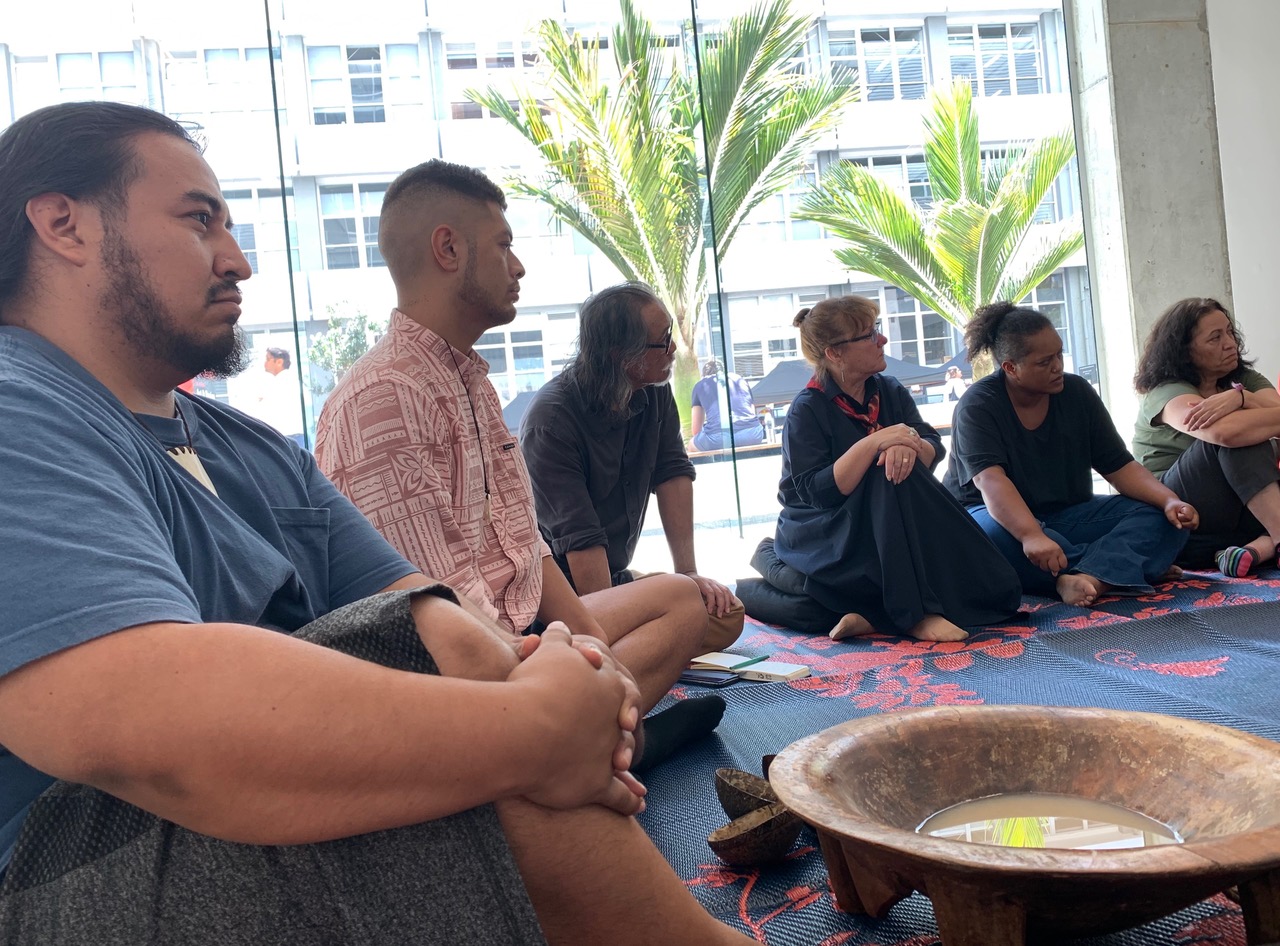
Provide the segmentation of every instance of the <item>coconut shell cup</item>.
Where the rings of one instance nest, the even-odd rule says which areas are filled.
[[[733,768],[719,768],[715,774],[715,787],[717,796],[727,816],[731,819],[737,819],[753,811],[779,800],[771,785],[764,779],[742,770]]]
[[[733,866],[755,866],[780,860],[790,851],[803,827],[803,822],[793,814],[779,801],[751,811],[708,835],[708,846],[726,863]]]

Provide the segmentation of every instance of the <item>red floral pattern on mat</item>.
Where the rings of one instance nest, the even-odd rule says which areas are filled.
[[[732,886],[740,881],[744,882],[738,901],[738,916],[749,932],[758,942],[767,943],[764,927],[769,921],[784,913],[800,911],[831,895],[828,890],[818,890],[807,885],[802,885],[788,888],[783,895],[781,904],[769,910],[759,912],[751,905],[751,896],[761,877],[761,870],[733,868],[722,864],[699,864],[697,876],[685,881],[687,886],[721,888]],[[806,856],[817,850],[811,846],[804,846],[788,854],[786,860],[792,860]]]
[[[1225,664],[1230,660],[1226,655],[1210,659],[1201,660],[1163,663],[1149,663],[1138,660],[1138,655],[1132,651],[1117,649],[1109,649],[1097,652],[1094,658],[1101,662],[1133,670],[1149,671],[1165,675],[1174,675],[1190,678],[1214,676],[1226,670]]]

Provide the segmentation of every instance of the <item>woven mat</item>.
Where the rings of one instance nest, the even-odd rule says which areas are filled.
[[[646,776],[651,795],[641,824],[708,912],[773,946],[930,946],[939,942],[929,900],[916,894],[894,907],[883,922],[841,913],[835,908],[814,834],[806,828],[785,862],[760,869],[728,868],[707,848],[706,835],[726,822],[714,794],[713,772],[727,765],[759,773],[762,758],[809,734],[847,720],[906,707],[985,704],[1092,706],[1162,713],[1219,724],[1280,741],[1280,701],[1274,697],[1280,676],[1280,574],[1273,570],[1251,579],[1225,581],[1209,573],[1192,573],[1141,598],[1104,598],[1088,610],[1029,596],[1019,617],[1002,626],[981,629],[959,644],[930,644],[885,636],[838,642],[751,622],[733,649],[746,654],[766,653],[811,667],[813,677],[790,683],[739,683],[713,691],[677,686],[668,701],[719,692],[729,707],[719,731]],[[1096,946],[1245,946],[1239,906],[1219,896],[1166,918],[1125,932],[1074,942]]]

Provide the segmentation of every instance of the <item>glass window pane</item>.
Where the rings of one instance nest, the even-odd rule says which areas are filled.
[[[321,214],[328,215],[353,214],[355,209],[355,202],[352,188],[348,185],[323,185],[319,188],[321,200]]]
[[[63,87],[74,86],[89,86],[98,84],[98,76],[95,71],[92,53],[63,53],[57,55],[57,65],[59,82]]]
[[[330,78],[341,77],[346,74],[341,52],[339,46],[309,46],[306,50],[309,75],[315,78]]]
[[[327,246],[331,246],[356,243],[356,230],[354,218],[328,218],[323,221],[324,242]]]
[[[476,349],[489,364],[491,374],[499,374],[508,372],[506,350],[503,348],[481,349]]]
[[[311,95],[313,107],[323,109],[344,107],[347,100],[346,86],[343,80],[327,79],[323,80],[312,80],[311,85]]]
[[[326,248],[326,255],[327,269],[354,269],[359,268],[359,251],[357,247],[346,247]]]
[[[233,48],[204,49],[204,54],[206,65],[206,73],[210,82],[230,81],[236,79],[240,60],[240,50]]]
[[[359,189],[361,214],[376,216],[380,212],[383,199],[389,185],[385,184],[360,184]]]
[[[386,49],[386,65],[384,71],[388,74],[403,76],[416,76],[419,72],[419,53],[417,44],[387,44]]]
[[[347,72],[351,75],[360,75],[379,74],[381,70],[381,54],[378,46],[346,46]]]
[[[101,80],[104,85],[117,86],[132,86],[136,82],[134,66],[134,54],[130,52],[106,52],[100,53]]]
[[[1058,270],[1048,276],[1035,290],[1036,297],[1040,302],[1053,301],[1060,301],[1065,299],[1065,275],[1062,270]]]
[[[891,314],[909,312],[913,314],[916,310],[916,304],[914,299],[904,291],[894,286],[887,286],[885,290],[885,304],[884,311]]]
[[[833,59],[842,57],[849,58],[855,57],[857,52],[856,31],[831,31],[828,35],[828,48],[829,54]]]
[[[486,56],[486,68],[491,70],[498,69],[514,68],[515,62],[513,44],[509,42],[499,42],[494,54]]]
[[[350,80],[352,101],[356,105],[369,105],[382,104],[382,80],[378,77],[363,78],[359,77],[354,77]]]
[[[468,69],[476,69],[478,65],[475,43],[446,43],[446,58],[447,68],[451,70]]]

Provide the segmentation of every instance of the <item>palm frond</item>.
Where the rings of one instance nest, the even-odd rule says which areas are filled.
[[[1068,130],[1025,144],[1010,144],[1002,158],[983,164],[970,84],[959,81],[932,91],[931,109],[923,120],[926,131],[925,158],[933,200],[928,214],[917,214],[890,188],[864,169],[843,164],[826,171],[815,192],[794,217],[819,222],[844,243],[835,253],[841,264],[877,277],[909,293],[959,327],[965,324],[978,306],[1003,298],[1019,300],[1083,246],[1079,221],[1038,225],[1035,220],[1040,203],[1074,156],[1074,141]]]
[[[967,79],[957,79],[948,85],[938,87],[931,98],[931,109],[924,115],[923,122],[926,134],[924,157],[934,199],[945,201],[980,201],[982,192],[979,126],[972,104],[972,85]]]
[[[906,203],[897,191],[866,169],[849,163],[843,163],[828,171],[814,191],[804,199],[795,217],[820,223],[846,244],[836,251],[837,258],[848,267],[882,279],[904,290],[950,320],[958,318],[959,306],[936,255],[930,249],[924,221],[915,207]]]

